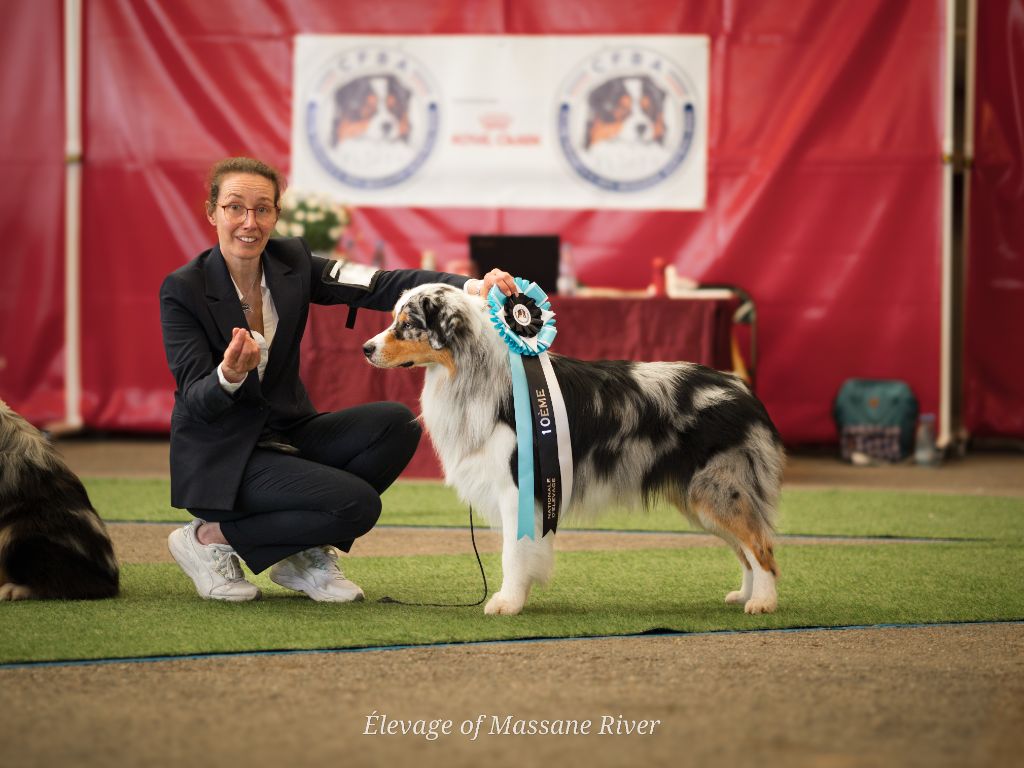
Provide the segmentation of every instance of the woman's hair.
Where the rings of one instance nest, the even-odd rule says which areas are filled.
[[[208,180],[209,197],[206,203],[207,211],[211,212],[216,204],[219,194],[221,182],[226,175],[237,173],[244,173],[260,175],[271,181],[274,186],[274,204],[278,205],[284,180],[283,176],[275,169],[262,161],[247,157],[230,157],[217,162],[210,170]]]

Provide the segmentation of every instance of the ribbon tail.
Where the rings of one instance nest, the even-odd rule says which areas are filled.
[[[558,452],[561,481],[561,489],[560,510],[567,510],[572,499],[574,467],[573,463],[571,434],[569,428],[566,405],[562,394],[548,354],[544,353],[538,356],[547,382],[558,439]]]
[[[517,540],[524,537],[535,539],[533,440],[532,418],[528,386],[522,358],[514,352],[509,352],[515,414],[518,457],[518,519]]]

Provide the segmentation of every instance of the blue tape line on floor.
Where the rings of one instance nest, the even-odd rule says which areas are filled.
[[[622,635],[604,635],[580,637],[548,637],[471,641],[413,645],[374,646],[349,648],[265,650],[178,655],[4,663],[0,664],[0,670],[55,667],[162,662],[244,657],[358,653],[495,645],[598,640],[632,639],[662,637],[689,637],[795,633],[806,632],[826,632],[860,630],[940,628],[973,626],[1022,625],[1024,620],[948,622],[944,623],[855,625],[831,627],[804,627],[739,630],[714,630],[698,632],[686,632],[667,629],[653,629],[642,633]]]

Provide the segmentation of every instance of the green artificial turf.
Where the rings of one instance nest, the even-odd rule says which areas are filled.
[[[1012,575],[1024,572],[1024,499],[875,491],[786,489],[783,496],[780,529],[790,534],[963,539],[953,542],[780,546],[780,610],[769,616],[749,616],[721,599],[739,583],[739,565],[727,547],[659,550],[560,553],[552,586],[535,590],[524,614],[516,617],[486,617],[481,609],[401,606],[376,602],[383,594],[407,601],[470,602],[478,598],[481,586],[473,555],[346,558],[346,572],[367,590],[367,602],[347,605],[319,604],[271,584],[264,573],[255,579],[266,595],[258,604],[226,604],[200,600],[187,579],[174,564],[124,564],[122,596],[118,600],[91,602],[34,602],[0,604],[0,662],[129,657],[283,649],[341,648],[540,637],[566,637],[637,633],[659,628],[690,631],[1024,619],[1024,580]],[[106,520],[183,521],[188,513],[170,508],[166,480],[86,479],[94,505]],[[466,526],[468,510],[441,484],[404,482],[385,493],[381,525]],[[611,512],[595,520],[571,521],[565,527],[676,531],[689,529],[675,509],[661,506],[647,513]],[[484,556],[492,595],[500,584],[500,557]]]
[[[780,531],[786,534],[984,539],[1024,541],[1024,498],[963,496],[867,490],[821,490],[785,489],[780,510]],[[85,479],[94,506],[104,519],[118,521],[183,521],[189,519],[188,513],[169,507],[169,483],[163,479]],[[385,493],[380,525],[445,526],[467,526],[468,511],[452,490],[437,483],[399,482]],[[568,520],[563,526],[619,530],[682,531],[691,527],[673,507],[659,506],[648,512],[610,511],[593,520]]]
[[[366,589],[367,602],[341,605],[319,604],[271,584],[264,574],[256,578],[266,596],[257,603],[227,604],[200,600],[187,579],[174,564],[124,565],[121,598],[94,602],[21,602],[0,604],[0,662],[133,657],[255,650],[338,648],[542,637],[567,637],[635,633],[659,628],[695,631],[1024,619],[1024,580],[1009,577],[1024,572],[1024,550],[1015,544],[976,542],[913,544],[883,543],[861,546],[823,545],[780,548],[779,610],[772,615],[746,616],[738,606],[724,605],[724,594],[738,586],[740,567],[727,548],[561,553],[550,588],[535,589],[524,613],[515,617],[487,617],[480,608],[429,608],[376,603],[383,594],[411,601],[474,601],[480,594],[479,576],[472,556],[430,556],[346,559],[346,572]],[[499,558],[494,554],[484,558],[493,593],[498,584]]]

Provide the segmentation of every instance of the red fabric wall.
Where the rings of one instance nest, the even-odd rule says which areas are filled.
[[[86,149],[84,246],[84,417],[89,425],[106,428],[165,429],[173,385],[161,350],[156,293],[162,277],[214,241],[201,210],[205,169],[223,155],[247,153],[288,168],[293,34],[304,33],[708,34],[712,38],[708,202],[704,212],[361,209],[355,220],[365,248],[384,238],[392,266],[417,264],[422,248],[437,251],[441,265],[465,255],[468,232],[556,232],[572,244],[581,279],[587,284],[641,287],[649,281],[651,259],[661,256],[698,280],[738,284],[755,296],[760,322],[759,392],[789,443],[835,439],[829,408],[840,383],[850,375],[907,379],[927,412],[938,406],[940,217],[943,1],[833,3],[828,0],[768,0],[758,3],[657,1],[564,3],[547,0],[468,0],[434,6],[415,0],[357,0],[336,4],[283,0],[225,3],[110,0],[86,6]]]
[[[971,197],[966,302],[964,398],[966,427],[978,436],[1009,436],[1024,438],[1024,359],[1020,337],[1024,327],[1024,0],[988,0],[979,4],[976,85],[974,162],[971,174]]]
[[[6,240],[0,279],[0,398],[40,422],[60,419],[64,412],[63,338],[64,334],[64,113],[61,0],[41,0],[32,3],[4,0],[0,4],[0,162],[0,229]]]

